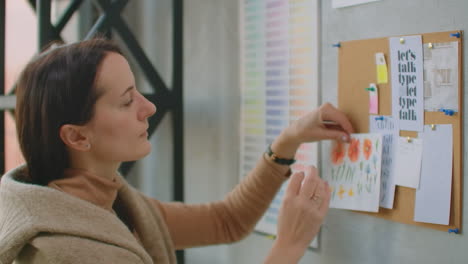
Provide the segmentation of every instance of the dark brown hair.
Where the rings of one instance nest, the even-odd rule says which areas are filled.
[[[46,186],[50,181],[62,177],[64,169],[69,166],[69,155],[59,135],[59,128],[65,124],[74,124],[81,125],[87,123],[93,116],[95,103],[101,94],[96,87],[96,76],[100,65],[107,53],[112,52],[121,54],[120,48],[112,42],[101,38],[63,45],[40,54],[25,67],[17,83],[17,93],[16,115],[17,133],[22,153],[25,159],[30,180],[34,183]]]

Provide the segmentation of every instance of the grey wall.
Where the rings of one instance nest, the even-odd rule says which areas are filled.
[[[145,1],[129,1],[122,15],[143,49],[167,87],[171,88],[172,68],[172,0],[147,0]],[[152,136],[150,140],[152,144],[152,153],[137,163],[130,173],[129,182],[134,185],[147,194],[160,200],[169,201],[173,198],[172,189],[172,157],[173,153],[172,148],[172,138],[171,115],[167,113],[158,128]],[[130,58],[130,63],[135,75],[138,89],[146,93],[151,91],[151,87],[135,62]],[[118,34],[114,35],[119,38]]]
[[[184,34],[185,70],[184,88],[185,126],[185,190],[186,198],[189,203],[211,201],[222,198],[238,181],[239,125],[240,120],[239,65],[239,41],[238,2],[230,0],[205,0],[201,1],[184,1],[184,22],[185,30]],[[203,248],[187,250],[187,263],[231,263],[231,246],[215,246]]]
[[[318,254],[309,254],[306,258],[322,263],[468,263],[468,253],[465,248],[468,243],[468,237],[464,235],[450,235],[446,233],[397,223],[358,214],[337,210],[331,210],[325,227],[322,233],[322,251]],[[468,8],[468,0],[413,0],[409,1],[401,0],[383,0],[376,3],[340,9],[332,9],[329,1],[321,1],[322,36],[321,59],[321,76],[322,100],[336,103],[337,99],[336,91],[337,83],[337,50],[331,47],[332,43],[349,40],[381,37],[405,34],[412,34],[453,30],[468,30],[468,22],[465,12]],[[465,63],[463,75],[466,76],[467,68]],[[466,216],[462,226],[467,227]],[[463,203],[467,209],[466,195]],[[462,95],[466,101],[466,93]],[[463,60],[466,61],[466,52]],[[465,161],[467,156],[464,150]],[[464,81],[464,87],[468,87]]]
[[[185,0],[184,44],[185,60],[184,100],[185,108],[185,194],[188,203],[211,201],[222,198],[238,181],[239,126],[240,101],[239,74],[239,0]],[[341,210],[331,209],[322,231],[319,250],[308,251],[300,263],[468,263],[468,239],[466,235],[457,235],[401,224]],[[465,13],[468,9],[468,0],[385,0],[375,3],[341,9],[331,9],[331,0],[322,0],[320,9],[321,21],[320,75],[321,101],[337,102],[337,50],[331,47],[332,43],[349,40],[460,29],[468,31],[468,20]],[[142,3],[133,19],[140,19],[140,26],[145,29],[140,38],[144,39],[146,47],[154,56],[153,60],[163,68],[163,75],[169,76],[171,44],[167,39],[171,33],[170,0],[148,1]],[[233,245],[226,245],[187,250],[187,263],[261,263],[273,242],[253,233],[247,239]],[[157,197],[168,198],[167,189],[170,185],[170,158],[167,154],[170,149],[170,131],[166,125],[155,138],[156,149],[152,156],[148,157],[139,168],[139,181],[145,191]],[[162,31],[163,37],[156,37]],[[465,209],[468,204],[464,197]],[[466,219],[463,226],[468,227]],[[464,74],[468,68],[464,65]]]

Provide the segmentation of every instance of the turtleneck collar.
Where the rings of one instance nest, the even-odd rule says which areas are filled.
[[[97,206],[112,212],[113,211],[112,206],[117,196],[118,190],[122,187],[122,183],[118,179],[117,175],[110,179],[96,175],[84,169],[65,169],[63,178],[51,181],[48,185],[50,187],[64,192],[89,202]]]

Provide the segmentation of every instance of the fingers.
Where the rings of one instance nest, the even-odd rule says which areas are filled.
[[[336,108],[331,104],[329,103],[324,103],[320,108],[321,118],[322,122],[324,120],[328,120],[336,122],[337,124],[343,128],[343,130],[349,134],[353,133],[354,131],[352,126],[345,114]]]
[[[329,208],[330,198],[331,194],[329,188],[328,183],[322,180],[317,174],[317,170],[313,165],[308,168],[308,176],[304,180],[302,187],[300,187],[299,195],[306,199],[311,200],[311,201],[319,211],[325,214]]]
[[[325,186],[324,190],[323,199],[321,204],[319,208],[319,211],[324,215],[326,214],[329,208],[329,206],[331,198],[331,194],[328,183],[325,182]]]
[[[350,140],[350,135],[344,131],[331,129],[328,129],[321,132],[321,137],[325,139],[333,139],[342,142],[349,142]]]
[[[310,199],[312,198],[319,183],[320,179],[317,174],[317,169],[313,166],[309,166],[308,169],[308,176],[306,177],[305,178],[300,191],[300,195],[304,197],[306,199]]]
[[[290,177],[290,181],[287,187],[286,191],[286,195],[293,196],[297,195],[299,192],[301,188],[301,184],[304,178],[305,177],[304,172],[296,172]]]
[[[325,191],[325,182],[321,180],[316,188],[314,193],[311,198],[314,203],[317,207],[321,207],[322,203],[324,199]]]

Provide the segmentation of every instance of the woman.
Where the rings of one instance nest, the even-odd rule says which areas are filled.
[[[268,207],[275,194],[291,172],[285,161],[293,158],[300,143],[330,138],[346,140],[353,129],[345,116],[331,105],[325,104],[289,126],[271,145],[271,151],[260,158],[254,170],[222,201],[198,205],[185,205],[181,203],[164,203],[145,196],[128,185],[118,172],[121,162],[140,159],[149,153],[151,148],[148,138],[148,118],[156,112],[156,107],[137,91],[132,70],[116,45],[102,38],[59,47],[42,54],[27,65],[18,81],[16,115],[18,138],[26,164],[3,175],[0,187],[0,263],[106,263],[175,263],[174,249],[233,242],[246,236]],[[315,168],[310,168],[306,175],[302,172],[292,175],[280,213],[277,238],[264,263],[294,263],[298,261],[317,232],[327,212],[330,196],[327,184],[318,177]],[[331,129],[322,124],[321,120],[332,120],[344,129]]]

